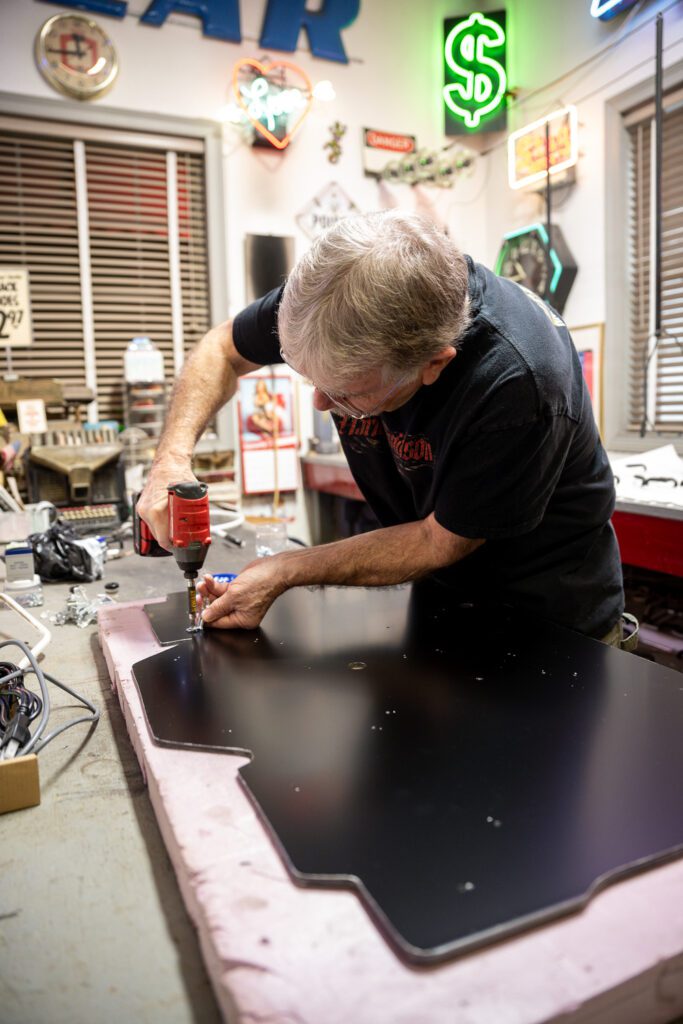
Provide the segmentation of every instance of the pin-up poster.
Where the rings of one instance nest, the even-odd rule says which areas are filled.
[[[297,439],[295,425],[294,398],[294,382],[290,376],[254,374],[239,378],[238,402],[242,467],[242,485],[245,495],[297,490],[298,482]]]

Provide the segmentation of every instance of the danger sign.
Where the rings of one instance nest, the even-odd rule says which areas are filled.
[[[417,141],[415,136],[394,133],[365,128],[363,132],[364,136],[364,170],[367,175],[377,176],[391,159],[399,159],[415,151],[417,147]]]

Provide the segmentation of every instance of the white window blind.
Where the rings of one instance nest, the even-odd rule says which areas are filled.
[[[138,145],[134,134],[54,124],[53,135],[0,132],[0,262],[29,266],[35,345],[14,355],[13,363],[21,375],[51,377],[73,384],[86,383],[86,347],[93,338],[94,372],[99,419],[122,419],[123,355],[133,336],[147,334],[164,353],[166,378],[170,381],[179,369],[183,355],[210,327],[204,164],[201,143],[167,138],[142,135]],[[78,190],[73,147],[84,146],[85,189]],[[81,218],[87,217],[87,232],[78,246],[78,202],[82,202]],[[83,288],[92,296],[91,323],[88,303],[82,304]],[[89,280],[81,282],[81,264],[90,268]]]
[[[180,266],[184,340],[186,350],[202,337],[210,327],[210,311],[208,251],[206,220],[204,161],[194,154],[177,153],[177,178]]]
[[[13,369],[21,375],[37,378],[56,377],[66,384],[81,385],[85,384],[85,374],[77,212],[74,175],[73,144],[65,139],[26,136],[0,129],[0,264],[28,267],[29,273],[34,342],[31,347],[14,349],[12,355]]]
[[[165,158],[164,152],[141,151],[126,147],[117,148],[86,142],[85,151],[95,350],[100,419],[119,417],[122,404],[123,354],[131,337],[146,334],[163,351],[166,376],[172,375],[173,362]]]
[[[645,365],[653,346],[654,318],[654,176],[655,168],[653,107],[630,114],[626,120],[630,146],[630,365],[629,428],[639,431],[645,411],[648,429],[671,434],[683,432],[683,173],[683,109],[679,94],[667,97],[662,128],[663,144],[662,167],[662,338],[650,358],[646,388]]]

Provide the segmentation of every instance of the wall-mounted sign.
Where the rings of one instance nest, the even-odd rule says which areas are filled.
[[[417,140],[415,135],[400,134],[371,129],[363,128],[363,159],[365,176],[379,177],[391,156],[401,158],[417,151]]]
[[[595,18],[603,20],[607,20],[624,11],[635,4],[638,0],[591,0],[590,14]]]
[[[307,10],[306,0],[267,0],[259,43],[262,48],[290,52],[296,51],[301,28],[306,30],[312,54],[317,58],[348,63],[340,32],[354,22],[360,10],[360,0],[326,0],[318,11]],[[162,26],[170,14],[176,13],[196,16],[201,20],[204,36],[237,43],[242,40],[238,0],[150,0],[139,20],[147,25]],[[128,3],[120,0],[42,0],[46,2],[123,19],[127,15]]]
[[[16,404],[19,432],[23,434],[39,434],[46,433],[48,429],[45,402],[41,399],[28,399],[24,400],[18,400]]]
[[[410,186],[433,186],[441,188],[451,188],[462,173],[472,166],[476,157],[474,152],[463,147],[455,149],[447,148],[441,151],[422,149],[399,160],[391,160],[386,163],[379,175],[382,180]]]
[[[262,62],[252,59],[244,59],[236,63],[233,73],[233,92],[238,105],[257,133],[256,142],[260,138],[279,150],[285,149],[309,112],[312,101],[312,86],[308,77],[302,69],[287,61]]]
[[[25,347],[31,345],[33,340],[31,322],[28,270],[24,267],[0,266],[0,347]]]
[[[300,212],[296,217],[296,221],[300,228],[309,238],[314,239],[343,218],[359,212],[357,207],[350,198],[337,183],[331,182],[320,191]]]
[[[444,78],[443,97],[445,105],[445,135],[469,134],[475,132],[504,130],[506,126],[506,11],[483,13],[473,13],[467,17],[449,18],[444,21]]]
[[[519,284],[538,300],[542,300],[562,314],[564,307],[579,269],[558,225],[551,225],[551,237],[543,224],[534,224],[509,232],[504,237],[495,268],[497,274]],[[548,314],[552,320],[555,315],[550,308]],[[558,318],[552,321],[562,326],[562,321]]]
[[[573,106],[566,106],[510,134],[508,141],[508,174],[510,187],[516,189],[545,180],[548,166],[551,177],[556,177],[577,164],[578,156],[577,109]],[[546,156],[546,125],[548,125],[548,153]]]

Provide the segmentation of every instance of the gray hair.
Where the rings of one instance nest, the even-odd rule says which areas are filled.
[[[455,345],[469,326],[468,271],[463,253],[436,226],[418,216],[393,210],[346,218],[327,230],[298,261],[288,278],[279,309],[278,326],[281,345],[288,363],[313,380],[345,385],[362,373],[382,368],[387,379],[416,370],[448,345]]]

